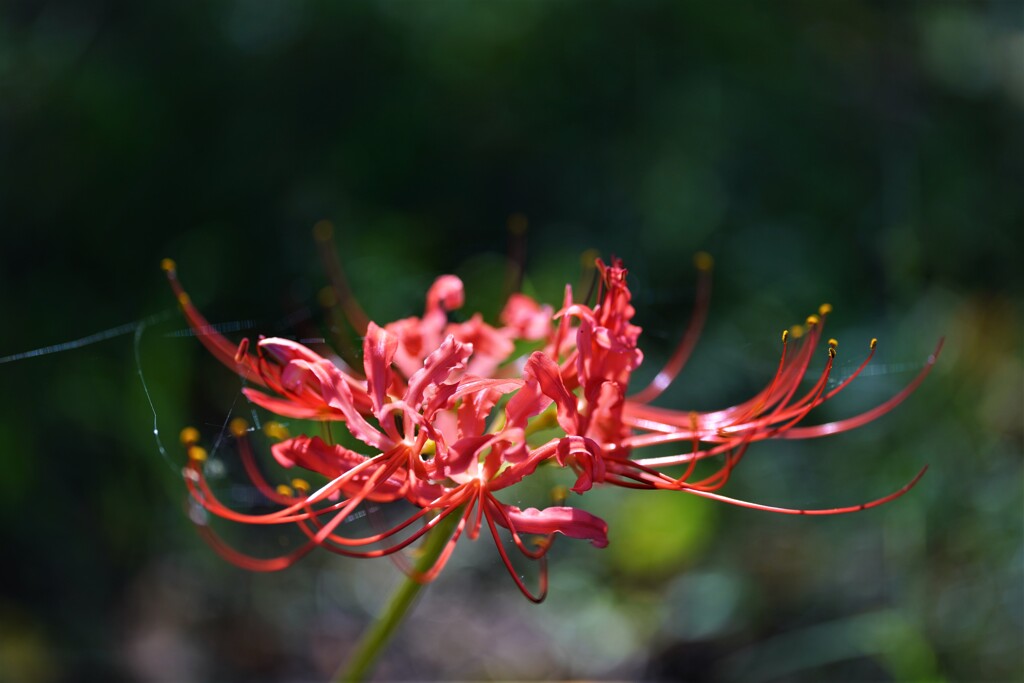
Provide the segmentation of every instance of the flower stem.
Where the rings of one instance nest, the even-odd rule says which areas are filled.
[[[384,611],[363,635],[345,665],[338,671],[333,680],[337,683],[364,680],[409,611],[424,584],[407,575],[392,597]],[[443,551],[462,518],[462,506],[451,512],[426,534],[426,539],[420,547],[420,556],[415,565],[415,574],[425,574],[435,563]]]

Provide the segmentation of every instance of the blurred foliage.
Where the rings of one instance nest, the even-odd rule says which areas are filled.
[[[240,334],[329,335],[316,296],[326,280],[309,230],[321,218],[336,223],[338,253],[365,308],[381,322],[417,313],[430,280],[447,271],[466,278],[469,305],[494,315],[510,249],[507,224],[526,221],[526,290],[556,303],[566,281],[587,288],[579,255],[591,247],[628,263],[651,376],[684,328],[693,294],[692,252],[709,249],[719,263],[706,338],[664,405],[708,410],[742,400],[772,376],[779,331],[830,300],[843,373],[854,369],[872,336],[881,340],[874,369],[816,417],[830,420],[882,401],[907,383],[942,334],[947,344],[935,372],[906,405],[858,432],[821,441],[769,443],[753,448],[725,492],[772,505],[832,507],[884,495],[928,462],[932,469],[914,492],[883,508],[837,519],[784,518],[671,495],[601,490],[580,503],[613,523],[607,551],[565,541],[554,548],[552,595],[540,608],[522,602],[485,543],[467,544],[426,596],[378,673],[388,678],[648,678],[703,680],[1020,680],[1024,631],[1022,284],[1024,17],[1019,1],[855,3],[541,2],[412,2],[13,0],[0,7],[0,223],[4,230],[0,297],[7,326],[0,345],[0,493],[5,561],[0,570],[0,678],[7,680],[321,680],[332,670],[398,578],[390,565],[318,555],[279,575],[250,575],[227,566],[191,532],[179,473],[178,429],[195,422],[212,444],[230,412],[242,409],[238,383],[183,331],[157,264],[170,255],[198,304],[215,322],[239,321]],[[109,330],[106,341],[20,356]],[[154,443],[152,401],[166,455]]]

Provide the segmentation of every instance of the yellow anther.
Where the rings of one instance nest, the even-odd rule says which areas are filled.
[[[326,242],[332,239],[334,227],[330,220],[321,220],[316,222],[313,228],[313,235],[316,240],[322,242]]]
[[[818,311],[819,315],[824,316],[830,313],[833,309],[831,304],[827,303],[820,304]]]
[[[208,454],[206,450],[202,447],[193,445],[188,448],[188,456],[190,460],[197,462],[203,462],[207,460]]]
[[[708,252],[701,251],[694,254],[694,263],[697,269],[703,271],[711,270],[714,264],[714,259]]]
[[[180,435],[180,441],[185,447],[195,445],[200,439],[200,433],[196,428],[189,426],[181,430]]]
[[[176,265],[175,261],[169,258],[163,258],[160,264],[161,269],[167,272],[170,272],[176,270]]]
[[[781,334],[782,342],[784,345],[787,341],[789,336],[789,330],[787,329],[782,331],[782,336]]]
[[[302,479],[296,478],[291,481],[292,487],[297,491],[303,494],[308,493],[311,488],[310,484],[306,481]]]
[[[878,341],[877,338],[872,338],[870,342],[870,350],[874,350],[876,346]]]
[[[278,441],[282,441],[289,438],[290,434],[287,428],[279,422],[273,421],[264,422],[263,430],[265,435],[270,438]]]
[[[830,346],[828,350],[829,357],[831,358],[835,358],[836,354],[836,350],[835,348]]]
[[[293,497],[294,493],[293,489],[289,486],[285,484],[281,484],[276,487],[276,491],[279,495],[284,496]]]
[[[837,348],[838,344],[838,341],[834,338],[829,338],[828,343],[829,347],[833,348]]]
[[[188,294],[183,292],[177,296],[177,300],[179,304],[183,307],[190,305],[190,298]]]
[[[233,418],[229,424],[229,430],[235,438],[240,438],[248,431],[249,427],[247,422],[242,418]]]
[[[424,444],[421,450],[421,454],[429,455],[433,455],[436,451],[436,445],[435,441],[431,439],[427,439]]]
[[[812,327],[820,322],[820,318],[816,315],[812,314],[806,318],[805,324],[809,327]]]
[[[551,497],[553,502],[558,505],[563,504],[568,495],[568,488],[563,485],[556,485],[551,492]]]
[[[320,289],[317,295],[317,298],[320,305],[325,308],[331,308],[337,304],[337,299],[332,287],[325,287]]]
[[[790,328],[790,332],[795,339],[802,337],[805,331],[804,327],[801,325],[795,325]]]

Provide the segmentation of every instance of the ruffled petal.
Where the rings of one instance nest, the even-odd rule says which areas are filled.
[[[422,367],[410,377],[405,400],[410,406],[419,406],[425,396],[428,389],[445,381],[456,371],[465,367],[466,360],[473,351],[473,346],[456,341],[454,337],[449,335],[440,346],[427,357]]]
[[[562,467],[569,466],[577,473],[577,481],[572,489],[575,493],[581,494],[590,489],[594,484],[603,482],[605,475],[605,463],[600,446],[594,441],[588,438],[574,436],[570,436],[559,440],[556,452],[556,460]]]
[[[542,534],[560,533],[571,538],[589,540],[594,547],[603,548],[608,545],[607,524],[604,520],[581,509],[563,506],[551,507],[540,510],[533,508],[522,510],[513,506],[507,506],[506,511],[515,531],[519,533]]]
[[[524,373],[530,375],[536,379],[542,392],[556,403],[558,424],[568,434],[578,433],[579,416],[576,405],[576,397],[567,390],[561,378],[558,365],[548,356],[540,352],[535,352],[527,361]]]
[[[386,401],[387,390],[391,383],[391,365],[397,351],[399,341],[397,337],[373,323],[369,322],[364,341],[364,370],[367,380],[367,390],[370,396],[374,413],[378,414]]]

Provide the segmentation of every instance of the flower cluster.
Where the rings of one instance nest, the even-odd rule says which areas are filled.
[[[676,351],[648,386],[630,395],[630,378],[643,359],[623,263],[596,261],[599,280],[595,306],[577,300],[568,285],[558,311],[517,292],[507,300],[496,328],[476,314],[464,322],[450,322],[448,313],[463,306],[463,283],[453,275],[440,276],[428,290],[424,314],[385,324],[352,320],[364,337],[360,369],[284,338],[260,338],[252,351],[248,339],[233,344],[208,324],[181,287],[171,260],[162,263],[188,323],[211,353],[245,380],[244,394],[250,402],[284,418],[343,423],[353,438],[365,446],[357,451],[317,436],[299,435],[274,443],[271,454],[282,468],[307,470],[325,481],[316,490],[302,478],[274,488],[260,473],[245,436],[247,425],[238,419],[232,425],[248,475],[276,510],[259,514],[235,510],[220,501],[203,475],[205,455],[192,428],[181,434],[190,456],[185,472],[190,496],[211,514],[236,522],[261,525],[294,524],[304,533],[305,543],[279,558],[259,559],[238,552],[202,524],[200,528],[220,554],[244,568],[269,571],[286,567],[317,546],[347,556],[372,557],[396,554],[454,514],[458,524],[436,562],[426,571],[409,570],[420,581],[430,581],[441,571],[461,536],[477,539],[485,523],[516,586],[531,600],[542,601],[547,587],[543,562],[539,591],[531,591],[513,567],[510,550],[542,562],[556,534],[589,541],[599,548],[608,544],[606,522],[580,508],[563,505],[522,509],[501,500],[500,493],[547,465],[572,471],[572,491],[581,495],[597,485],[681,491],[745,507],[791,514],[839,514],[878,506],[907,492],[925,472],[884,498],[850,507],[816,510],[778,508],[730,498],[719,493],[751,443],[770,438],[807,439],[849,430],[881,416],[906,398],[927,375],[939,351],[902,391],[873,409],[842,421],[802,427],[809,412],[844,389],[870,362],[876,343],[853,374],[829,388],[838,342],[828,339],[825,367],[816,377],[808,372],[831,307],[825,304],[801,326],[783,333],[778,370],[764,389],[740,405],[713,412],[679,411],[650,405],[680,372],[703,325],[710,288],[711,257],[703,254],[696,258],[699,276],[696,312]],[[341,525],[362,503],[405,501],[411,514],[393,527],[354,535]],[[641,457],[644,448],[677,443],[679,452],[672,456]],[[709,471],[697,464],[709,459],[718,466]]]

